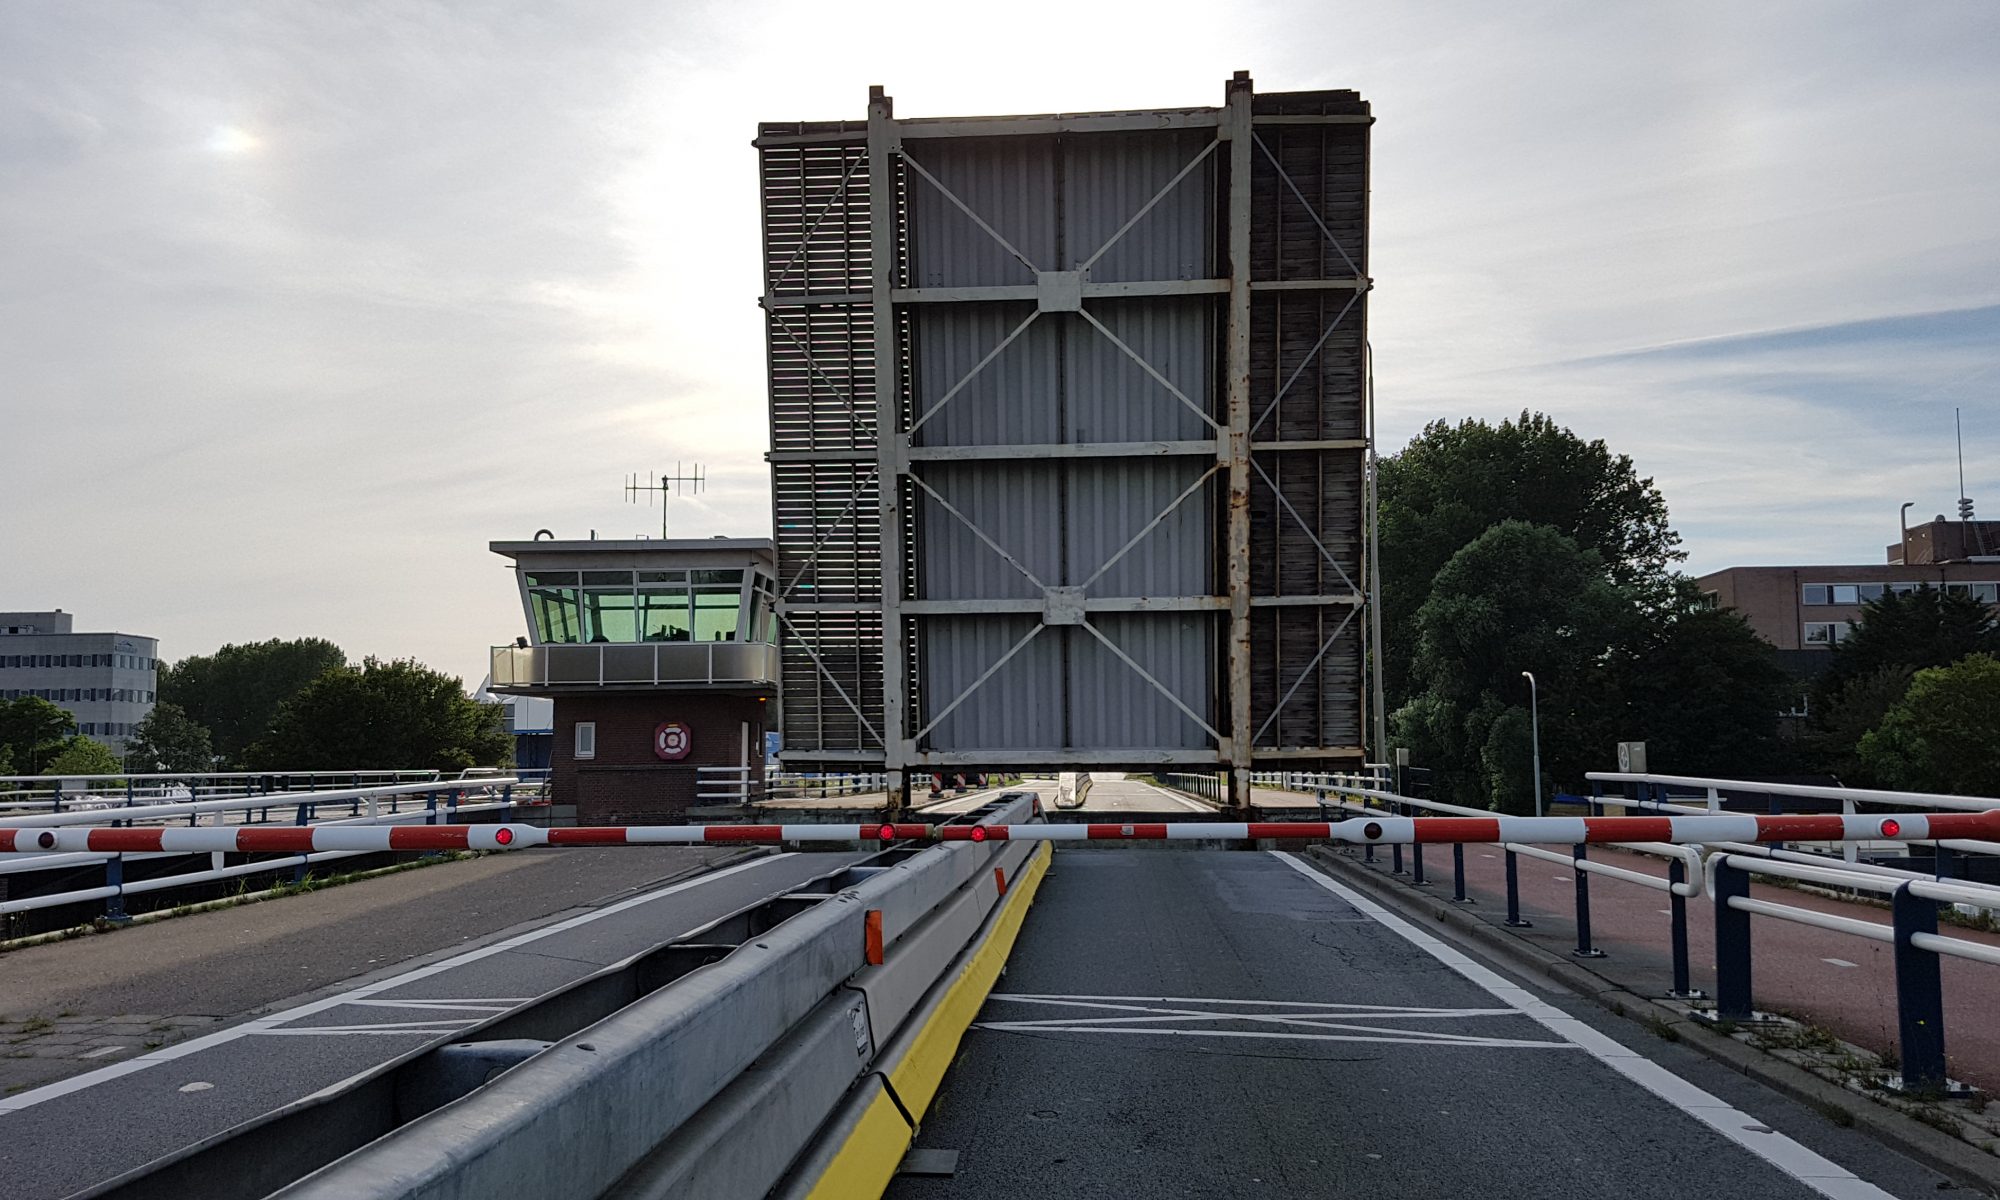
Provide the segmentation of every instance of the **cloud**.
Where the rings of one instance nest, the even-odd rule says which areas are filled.
[[[2000,144],[1985,134],[2000,95],[1990,64],[2000,11],[1960,6],[1826,11],[1816,4],[1240,6],[1221,24],[1206,7],[1021,4],[1007,12],[889,4],[857,23],[846,10],[811,4],[316,4],[279,1],[0,7],[0,607],[64,606],[89,624],[157,634],[168,658],[262,636],[329,635],[356,654],[412,655],[476,678],[487,646],[518,633],[519,606],[486,542],[549,529],[623,534],[656,528],[657,515],[623,505],[623,476],[700,460],[713,485],[674,509],[676,528],[743,535],[767,531],[754,125],[761,119],[858,117],[868,84],[885,84],[906,116],[1216,104],[1230,71],[1249,67],[1263,89],[1355,87],[1376,105],[1372,329],[1387,441],[1433,420],[1540,408],[1631,455],[1665,487],[1696,564],[1877,555],[1898,502],[1946,507],[1956,487],[1937,476],[1950,405],[1967,404],[1974,491],[1993,489],[1982,413],[2000,250],[1990,215]]]

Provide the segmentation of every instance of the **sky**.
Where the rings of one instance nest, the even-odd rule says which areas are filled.
[[[488,648],[523,632],[523,614],[493,539],[657,533],[660,512],[625,503],[624,477],[703,463],[707,490],[669,501],[674,535],[769,536],[754,135],[758,120],[861,118],[869,84],[885,85],[903,117],[1216,105],[1237,68],[1265,91],[1354,88],[1374,105],[1372,315],[1382,442],[1392,450],[1433,420],[1543,412],[1629,456],[1663,490],[1695,573],[1743,563],[1879,562],[1905,500],[1917,517],[1954,509],[1953,408],[1963,408],[1967,493],[2000,516],[2000,7],[1982,1],[1621,3],[902,4],[596,3],[0,2],[0,610],[65,608],[82,627],[154,635],[166,660],[266,637],[328,636],[355,656],[412,657],[477,683]]]

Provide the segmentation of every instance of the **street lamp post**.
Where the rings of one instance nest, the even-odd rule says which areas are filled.
[[[1543,804],[1540,786],[1539,730],[1538,719],[1538,690],[1535,678],[1531,672],[1523,671],[1521,675],[1529,681],[1531,692],[1531,728],[1533,752],[1533,778],[1532,783],[1536,816],[1543,816]]]

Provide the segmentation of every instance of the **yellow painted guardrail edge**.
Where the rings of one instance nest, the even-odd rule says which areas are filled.
[[[937,1092],[964,1035],[999,977],[1052,856],[1052,845],[1044,841],[1010,888],[992,933],[970,959],[912,1043],[909,1051],[888,1074],[897,1092],[916,1119],[921,1119]],[[883,1195],[910,1143],[911,1131],[886,1091],[879,1091],[809,1194],[809,1200],[852,1200]]]

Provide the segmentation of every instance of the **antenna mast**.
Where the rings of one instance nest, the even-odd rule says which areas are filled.
[[[660,497],[661,513],[660,537],[664,541],[668,536],[668,508],[666,497],[670,491],[676,495],[694,495],[702,492],[705,482],[705,473],[702,464],[692,464],[690,474],[689,465],[677,462],[675,471],[672,475],[648,473],[648,483],[639,484],[637,474],[628,475],[624,488],[627,501],[636,504],[641,493],[645,494],[648,507],[652,504],[655,493]]]

